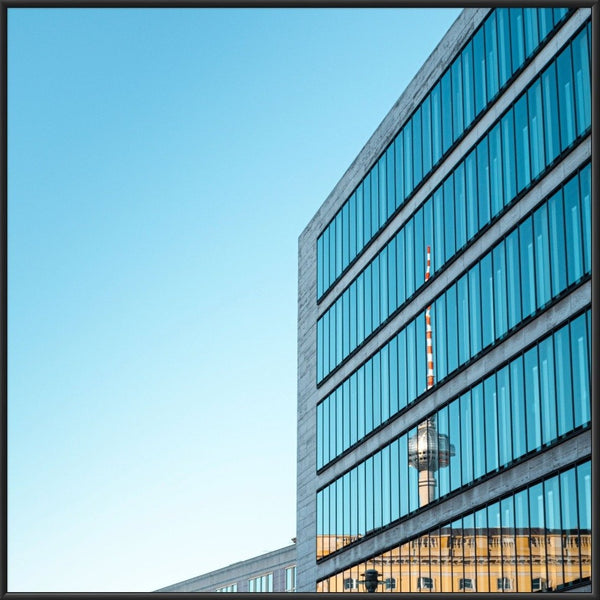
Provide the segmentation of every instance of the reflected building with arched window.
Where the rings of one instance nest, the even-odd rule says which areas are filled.
[[[360,591],[366,569],[377,569],[382,580],[377,592],[587,591],[591,589],[591,193],[591,9],[480,8],[463,11],[300,236],[299,250],[297,591]]]

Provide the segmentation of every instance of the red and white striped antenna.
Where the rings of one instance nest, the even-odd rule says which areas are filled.
[[[431,306],[428,306],[425,313],[426,325],[426,341],[427,363],[427,390],[434,386],[433,356],[432,337],[432,331],[430,313]],[[430,276],[430,247],[428,244],[426,254],[426,268],[425,281],[427,282]]]

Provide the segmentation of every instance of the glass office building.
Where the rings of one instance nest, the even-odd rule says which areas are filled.
[[[378,592],[509,592],[591,590],[591,76],[591,9],[487,8],[464,10],[302,234],[299,241],[299,342],[297,591],[361,592],[366,569],[379,571]]]

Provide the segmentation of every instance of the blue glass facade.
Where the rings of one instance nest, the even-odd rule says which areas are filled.
[[[316,260],[301,266],[299,314],[299,532],[298,591],[360,592],[367,568],[379,571],[379,592],[522,592],[586,588],[591,582],[591,369],[592,333],[591,26],[589,9],[508,8],[464,11],[440,47],[455,48],[441,59],[444,66],[431,77],[433,60],[426,63],[415,82],[431,86],[409,113],[398,102],[342,182],[361,181],[349,197],[332,194],[300,239],[316,251]],[[436,179],[415,198],[414,193],[432,173]],[[363,156],[380,157],[366,170]]]
[[[569,13],[567,9],[536,9],[507,8],[494,10],[463,49],[413,114],[387,149],[363,179],[319,238],[317,244],[318,277],[317,296],[322,297],[389,219],[406,201],[446,154],[451,146],[464,135],[478,117],[512,78],[540,48]],[[565,140],[573,133],[565,130]],[[356,214],[355,219],[350,218],[350,213]]]
[[[397,233],[387,245],[351,283],[317,322],[317,378],[320,382],[421,289],[425,282],[425,248],[430,245],[433,251],[431,269],[432,275],[439,271],[477,235],[542,177],[561,155],[589,131],[591,124],[588,25],[562,51],[532,83],[520,97],[499,119]],[[574,91],[558,116],[556,97],[560,98],[561,89]],[[550,152],[546,152],[545,131],[554,132],[557,141],[550,143]],[[556,73],[559,65],[564,74],[557,78]],[[586,81],[587,85],[574,85],[577,80]],[[569,124],[563,128],[557,124],[564,122]]]

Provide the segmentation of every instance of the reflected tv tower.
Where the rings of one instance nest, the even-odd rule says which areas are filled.
[[[450,457],[455,455],[454,446],[450,443],[447,435],[438,433],[435,421],[430,417],[418,425],[416,434],[410,437],[408,441],[409,465],[417,469],[419,475],[418,484],[420,506],[423,506],[434,500],[437,482],[435,476],[435,472],[442,467],[449,467]],[[428,306],[425,313],[426,327],[427,381],[427,390],[434,386],[432,331],[430,312],[431,306]],[[430,246],[427,246],[426,255],[426,266],[425,281],[427,282],[430,276]]]

